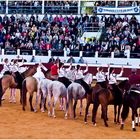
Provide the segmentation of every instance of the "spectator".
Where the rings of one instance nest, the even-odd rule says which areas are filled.
[[[79,63],[84,63],[84,60],[82,56],[81,56],[78,62]]]
[[[31,62],[36,62],[35,57],[34,55],[33,55],[30,61]]]
[[[75,58],[74,60],[73,56],[69,56],[71,57],[67,60],[67,63],[75,63]]]
[[[48,63],[54,63],[55,61],[54,57],[52,55],[51,58],[50,58]]]

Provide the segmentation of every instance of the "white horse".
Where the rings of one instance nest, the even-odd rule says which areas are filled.
[[[47,97],[48,95],[48,116],[51,116],[56,117],[55,112],[55,107],[57,102],[59,98],[59,97],[63,97],[65,99],[66,107],[65,117],[67,118],[68,109],[67,96],[67,90],[64,84],[58,81],[54,81],[47,79],[42,79],[41,81],[40,88],[43,96],[41,102],[41,111],[44,112],[44,107],[46,100],[45,100]],[[53,96],[52,111],[52,115],[50,110],[51,106],[51,100]]]
[[[70,104],[71,107],[69,108],[71,108],[70,117],[72,117],[72,111],[74,114],[74,118],[76,118],[76,114],[75,112],[78,99],[80,99],[80,116],[82,113],[82,99],[84,99],[86,95],[86,92],[82,85],[78,84],[80,83],[73,82],[68,86],[67,90],[68,94],[68,108]],[[86,76],[85,74],[84,81],[90,86],[93,80],[93,77],[91,73],[88,73]],[[74,107],[73,104],[73,98],[74,100]]]

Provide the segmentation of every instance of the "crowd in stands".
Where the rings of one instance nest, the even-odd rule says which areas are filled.
[[[40,20],[38,15],[34,16],[35,15],[31,15],[31,17],[20,15],[12,15],[9,17],[6,15],[3,17],[0,16],[0,47],[3,48],[8,51],[12,51],[17,49],[26,50],[30,50],[34,49],[39,51],[40,53],[44,50],[60,51],[61,52],[64,50],[66,50],[69,56],[70,54],[71,56],[70,51],[74,50],[75,51],[81,51],[79,50],[87,51],[89,48],[85,46],[85,42],[81,42],[79,38],[80,34],[80,30],[84,27],[86,22],[93,22],[97,20],[99,23],[99,18],[96,16],[92,16],[90,17],[86,14],[85,16],[81,15],[80,17],[71,15],[69,17],[65,16],[59,15],[54,16],[45,14],[43,18],[43,19]]]
[[[126,7],[135,6],[139,6],[140,5],[140,1],[136,0],[132,1],[128,1],[124,0],[125,1],[118,1],[118,7]],[[115,1],[111,1],[109,0],[107,1],[97,1],[95,2],[95,6],[100,6],[111,7],[115,7]]]
[[[140,52],[140,24],[137,18],[133,15],[129,20],[127,16],[122,17],[113,15],[108,16],[110,17],[102,16],[100,20],[99,17],[94,15],[93,16],[83,15],[79,16],[81,17],[70,15],[69,17],[60,15],[53,16],[45,14],[41,21],[38,16],[31,15],[31,17],[21,15],[21,16],[15,15],[17,16],[11,15],[9,18],[6,14],[3,18],[0,15],[0,48],[4,48],[7,51],[13,51],[18,49],[31,51],[33,49],[37,50],[39,53],[43,53],[45,51],[51,50],[58,53],[60,52],[67,51],[67,55],[71,56],[73,51],[76,52],[83,51],[85,56],[90,56],[91,53],[95,53],[95,51],[99,51],[99,56],[104,56],[108,57],[109,53],[114,52],[115,57],[127,57],[127,54],[131,52],[136,53]],[[86,23],[91,23],[96,22],[98,26],[102,26],[103,30],[100,40],[98,40],[94,37],[95,38],[84,38],[83,41],[80,37],[80,32],[82,28],[86,27]],[[140,57],[134,55],[131,57]]]
[[[45,14],[46,12],[50,14],[77,14],[78,12],[78,1],[70,0],[72,1],[65,1],[67,0],[61,1],[50,0],[48,1],[44,1],[44,10]],[[34,13],[38,13],[38,14],[42,13],[42,1],[40,0],[32,0],[30,1],[9,1],[8,4],[8,13],[13,13],[13,14],[17,13],[17,12],[22,14],[25,13],[25,14],[27,13],[29,14]],[[0,13],[5,13],[6,6],[6,2],[5,1],[1,1],[0,3],[1,9]]]

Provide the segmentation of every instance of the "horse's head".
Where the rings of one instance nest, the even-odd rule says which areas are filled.
[[[93,75],[91,73],[87,73],[84,78],[84,80],[88,85],[92,85],[91,84],[93,80]]]
[[[25,78],[29,76],[30,76],[34,75],[37,71],[37,69],[35,65],[33,66],[29,66],[28,68],[23,74]]]
[[[128,80],[127,79],[122,81],[118,84],[118,87],[122,90],[128,91],[130,89],[130,85]]]

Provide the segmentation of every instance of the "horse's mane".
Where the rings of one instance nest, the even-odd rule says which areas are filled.
[[[21,73],[21,74],[25,79],[25,75],[32,69],[36,69],[36,66],[29,66],[27,70]]]
[[[121,89],[127,89],[127,91],[130,87],[129,81],[127,79],[122,81],[118,84],[118,87]]]

